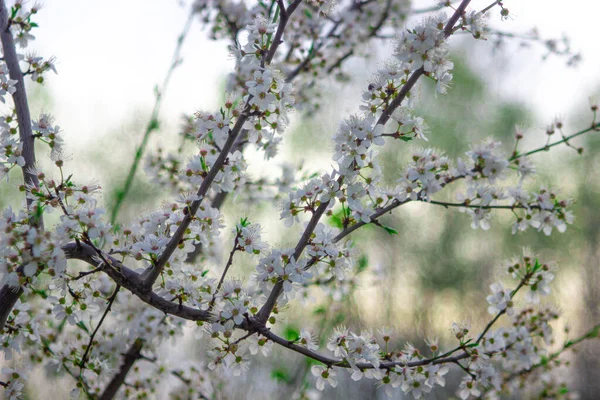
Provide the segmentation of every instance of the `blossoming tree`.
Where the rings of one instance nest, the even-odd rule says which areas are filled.
[[[598,327],[552,351],[552,321],[559,316],[552,308],[539,306],[540,297],[549,294],[554,268],[527,251],[504,265],[508,281],[492,283],[486,301],[491,320],[477,333],[465,324],[452,325],[457,345],[443,350],[436,340],[426,340],[427,354],[408,344],[397,348],[386,327],[336,327],[330,338],[320,338],[309,325],[291,335],[280,332],[287,304],[305,300],[312,291],[343,286],[362,266],[351,235],[363,226],[378,225],[393,235],[394,229],[383,225],[379,218],[413,201],[458,208],[471,218],[473,229],[488,230],[494,210],[507,210],[514,215],[513,234],[532,229],[546,235],[565,231],[572,222],[571,203],[546,187],[530,192],[523,183],[534,181],[535,169],[529,156],[560,144],[570,145],[573,137],[600,130],[596,117],[597,105],[592,104],[593,121],[576,133],[565,134],[560,120],[548,127],[548,142],[538,149],[520,150],[521,132],[515,134],[514,152],[505,155],[495,140],[473,144],[464,157],[454,160],[431,148],[414,150],[410,163],[398,173],[396,186],[383,185],[377,148],[427,140],[429,132],[423,119],[412,110],[411,91],[423,80],[432,81],[439,96],[447,92],[453,77],[448,42],[459,32],[481,41],[496,34],[485,23],[487,18],[505,19],[510,13],[501,0],[476,8],[469,0],[443,1],[431,9],[413,9],[409,1],[375,0],[358,1],[284,0],[257,1],[197,0],[192,5],[189,19],[200,18],[214,39],[229,40],[236,64],[227,81],[226,99],[218,111],[197,113],[186,119],[182,134],[185,143],[198,145],[190,156],[185,145],[172,154],[161,150],[146,156],[147,170],[155,184],[174,193],[170,205],[127,222],[118,218],[120,207],[125,203],[149,136],[158,126],[154,113],[124,187],[109,213],[98,200],[99,186],[80,183],[90,178],[66,174],[62,135],[49,114],[31,117],[24,82],[28,75],[40,85],[54,68],[54,61],[24,53],[33,37],[39,5],[0,2],[0,31],[3,55],[0,64],[0,98],[8,111],[0,120],[0,176],[8,178],[13,169],[22,171],[23,209],[4,208],[0,222],[0,347],[6,361],[19,360],[1,370],[0,383],[8,399],[23,395],[29,369],[38,364],[71,376],[73,398],[145,397],[161,390],[176,398],[218,398],[219,387],[236,381],[232,377],[246,373],[257,352],[269,357],[273,345],[310,359],[315,388],[337,387],[339,375],[346,373],[354,380],[369,379],[391,395],[397,389],[418,399],[446,384],[445,375],[454,367],[464,374],[455,390],[459,398],[499,396],[538,383],[538,377],[559,363],[562,353],[584,339],[598,336]],[[245,151],[257,150],[268,159],[275,155],[290,125],[290,111],[306,112],[317,108],[325,79],[340,71],[347,59],[363,54],[366,45],[393,38],[394,50],[364,87],[361,106],[354,115],[340,116],[339,128],[333,134],[333,168],[304,178],[285,166],[279,178],[248,179]],[[302,226],[294,247],[280,248],[261,241],[261,227],[248,216],[238,216],[232,231],[224,233],[221,207],[228,194],[254,200],[267,186],[283,196],[278,212],[286,227]],[[209,351],[169,367],[159,359],[157,349],[165,339],[182,340],[185,327],[194,339],[208,343]],[[227,274],[243,252],[254,259],[255,271],[242,281]],[[36,161],[35,144],[49,146],[53,170],[43,170]],[[540,385],[547,395],[570,395],[568,390],[545,380]],[[451,187],[460,187],[457,203],[442,201],[438,195]],[[570,64],[578,61],[578,55],[568,54]],[[560,132],[561,139],[551,142],[554,132]],[[559,52],[552,41],[548,50]],[[305,388],[295,395],[307,396]]]

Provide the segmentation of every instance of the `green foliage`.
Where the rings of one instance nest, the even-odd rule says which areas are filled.
[[[368,256],[364,254],[359,257],[357,265],[357,274],[362,272],[366,270],[368,267]]]
[[[383,229],[390,235],[398,235],[398,231],[393,228],[381,224],[377,224],[377,226],[379,226]]]
[[[271,371],[271,378],[276,381],[289,384],[292,383],[292,377],[288,371],[286,369],[282,368],[276,368]]]
[[[286,340],[291,341],[295,341],[300,337],[300,333],[298,328],[296,326],[292,325],[288,325],[284,328],[283,335],[283,336]]]

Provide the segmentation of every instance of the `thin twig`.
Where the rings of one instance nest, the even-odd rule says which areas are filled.
[[[97,325],[89,339],[88,344],[79,365],[81,370],[80,375],[85,368],[85,365],[88,359],[89,353],[93,345],[94,338],[102,325],[106,317],[111,310],[112,305],[116,298],[121,286],[117,285],[113,293],[109,299],[108,298],[108,303],[106,308]]]
[[[218,293],[221,288],[227,273],[229,269],[232,264],[234,255],[239,248],[238,244],[238,240],[241,236],[241,231],[238,231],[234,239],[234,243],[231,251],[229,255],[228,260],[225,267],[214,293],[209,305],[209,309],[210,311],[213,307]]]
[[[560,140],[544,146],[527,152],[514,155],[507,160],[509,161],[513,161],[520,158],[532,155],[539,152],[546,151],[553,147],[563,143],[567,143],[571,139],[592,131],[596,131],[600,130],[600,122],[596,123],[593,123],[590,127],[583,130],[577,132],[571,135],[564,137]]]

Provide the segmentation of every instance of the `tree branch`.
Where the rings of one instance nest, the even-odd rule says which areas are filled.
[[[23,76],[21,71],[15,45],[11,31],[8,12],[5,1],[0,0],[0,39],[2,44],[4,61],[8,67],[10,79],[15,80],[15,91],[12,95],[19,127],[19,136],[22,147],[22,155],[25,161],[22,171],[25,187],[39,187],[39,181],[34,171],[36,164],[32,126]],[[23,292],[20,287],[16,288],[5,285],[0,290],[0,332],[1,332],[12,309]],[[30,217],[30,226],[43,229],[43,218],[39,216],[34,217],[35,213],[32,209],[35,200],[26,196],[27,207]]]
[[[248,104],[234,126],[230,131],[227,140],[214,164],[203,181],[197,193],[199,199],[194,201],[187,210],[190,211],[186,214],[175,232],[166,246],[164,251],[154,265],[144,272],[143,285],[145,291],[151,291],[153,284],[160,275],[165,265],[170,257],[178,246],[192,220],[194,217],[218,173],[223,166],[235,141],[248,117],[250,112],[250,105]]]
[[[389,119],[392,113],[402,102],[408,93],[415,84],[419,78],[424,72],[424,68],[422,67],[414,72],[401,89],[397,96],[383,112],[376,124],[385,124]],[[315,212],[300,239],[295,249],[294,256],[295,260],[298,260],[307,244],[313,231],[316,227],[321,217],[326,210],[330,202],[328,201],[319,206]],[[280,279],[274,286],[267,300],[256,316],[256,320],[261,323],[265,324],[276,303],[278,297],[282,294],[283,283]],[[444,30],[447,38],[452,32],[453,26],[463,13],[470,1],[471,0],[463,0],[453,15],[449,20]],[[340,176],[339,184],[342,184]]]
[[[137,338],[127,352],[124,355],[124,361],[120,368],[118,373],[115,375],[99,398],[99,400],[110,400],[114,398],[120,388],[124,383],[127,375],[135,362],[141,358],[141,350],[144,343],[143,339]]]
[[[98,323],[92,334],[89,339],[88,344],[79,364],[81,370],[83,370],[87,361],[89,353],[93,345],[94,339],[96,335],[103,323],[106,317],[111,310],[112,305],[115,300],[118,293],[121,287],[121,286],[117,285],[113,293],[109,299],[107,306]]]
[[[211,321],[214,319],[211,313],[169,301],[161,297],[154,292],[145,290],[141,276],[124,265],[119,261],[103,253],[103,257],[109,262],[103,262],[98,256],[98,250],[86,243],[71,243],[62,247],[68,259],[77,259],[85,262],[95,267],[101,267],[103,272],[105,273],[116,283],[129,291],[141,300],[151,306],[167,314],[170,314],[187,320],[196,321]]]

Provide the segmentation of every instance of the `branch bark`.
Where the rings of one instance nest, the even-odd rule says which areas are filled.
[[[22,145],[22,155],[25,160],[25,164],[22,169],[24,184],[28,187],[39,186],[38,178],[33,172],[36,162],[34,147],[34,140],[30,115],[22,71],[21,71],[14,41],[10,28],[9,16],[5,1],[0,0],[0,40],[2,44],[4,60],[9,70],[10,79],[17,81],[15,86],[16,90],[12,95],[18,122],[20,141]],[[0,332],[1,332],[12,309],[23,292],[21,288],[17,288],[4,285],[0,290]],[[30,225],[43,229],[43,221],[42,216],[36,219],[30,218]],[[32,214],[33,199],[26,197],[27,205],[30,217]]]
[[[399,107],[410,91],[424,72],[424,68],[422,67],[413,73],[402,88],[397,96],[381,115],[376,124],[385,124],[389,119],[395,109]],[[307,244],[311,234],[316,227],[321,217],[329,205],[330,201],[320,205],[313,215],[310,221],[302,235],[295,249],[294,256],[295,260],[298,260]],[[283,283],[280,279],[274,286],[267,300],[258,313],[256,317],[257,321],[263,324],[267,322],[271,312],[275,306],[277,299],[282,294]],[[444,28],[445,36],[451,35],[454,25],[462,15],[471,0],[463,0]],[[340,178],[340,187],[342,183]]]
[[[124,356],[124,361],[120,368],[118,373],[115,375],[99,398],[101,400],[109,400],[113,399],[124,382],[126,377],[133,365],[141,356],[141,350],[145,340],[137,338]]]

